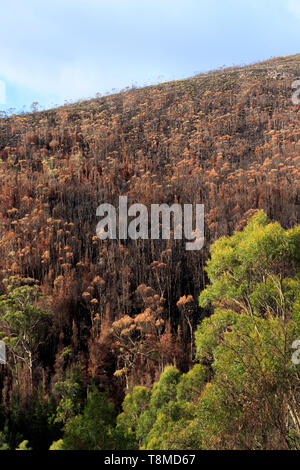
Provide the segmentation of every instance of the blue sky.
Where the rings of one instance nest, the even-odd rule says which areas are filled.
[[[2,0],[0,5],[0,101],[4,102],[3,82],[5,86],[6,104],[0,104],[0,110],[14,108],[18,111],[37,100],[44,108],[62,103],[66,100],[83,99],[135,84],[139,86],[186,77],[221,66],[242,65],[276,56],[300,53],[300,0],[71,0],[11,0],[7,3]]]

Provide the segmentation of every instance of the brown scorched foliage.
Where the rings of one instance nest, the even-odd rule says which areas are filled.
[[[119,403],[125,386],[152,383],[167,364],[174,364],[184,372],[190,368],[193,354],[192,337],[194,327],[207,313],[194,302],[205,283],[204,266],[210,244],[219,237],[242,227],[249,215],[259,207],[286,228],[300,222],[300,106],[291,102],[291,85],[300,70],[300,55],[240,68],[221,70],[189,79],[140,89],[128,89],[116,94],[41,112],[3,117],[0,122],[0,281],[14,274],[39,280],[42,290],[51,300],[51,326],[46,343],[39,349],[33,381],[49,390],[71,362],[81,362],[83,376],[88,383],[93,375],[100,386],[112,385],[115,398]],[[205,207],[205,248],[200,252],[187,252],[182,240],[99,241],[95,234],[97,206],[105,201],[118,206],[118,195],[127,195],[130,203],[202,203]],[[8,394],[17,382],[7,369],[8,380],[2,391]],[[19,372],[19,385],[26,374]],[[72,352],[68,355],[63,354],[67,347]]]

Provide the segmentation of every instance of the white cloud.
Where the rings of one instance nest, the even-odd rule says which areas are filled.
[[[290,11],[300,19],[300,4],[299,0],[288,0],[288,1],[287,5]]]
[[[1,105],[6,104],[6,90],[5,83],[2,81],[0,81],[0,103]]]
[[[7,4],[1,4],[0,29],[0,77],[6,81],[31,90],[36,93],[47,93],[52,96],[56,96],[58,100],[92,96],[98,91],[107,91],[119,85],[120,72],[124,78],[124,86],[130,85],[135,78],[139,59],[141,67],[147,65],[147,44],[144,50],[144,56],[140,56],[138,39],[148,39],[150,49],[153,30],[150,32],[151,19],[146,16],[140,20],[142,24],[134,23],[134,18],[130,21],[130,17],[124,21],[124,14],[128,8],[141,4],[135,0],[109,0],[109,2],[100,0],[46,0],[42,2],[35,0],[22,1],[12,0]],[[144,0],[144,4],[139,7],[141,11],[149,9],[153,10],[159,4],[158,0]],[[154,58],[150,64],[148,59],[149,70],[156,69]],[[128,49],[123,51],[122,36]],[[165,0],[165,7],[171,0]]]
[[[32,94],[48,96],[50,101],[60,102],[64,100],[94,96],[96,92],[102,92],[129,85],[135,80],[141,85],[145,82],[154,82],[160,74],[169,79],[191,74],[196,70],[228,62],[228,57],[236,62],[252,60],[278,51],[279,47],[276,42],[279,22],[286,30],[287,17],[290,22],[291,13],[300,17],[300,0],[229,0],[225,2],[218,0],[122,0],[12,0],[5,2],[0,0],[0,78],[6,82],[8,92],[12,83],[21,95],[32,89]],[[251,41],[245,35],[249,30],[251,35],[255,26],[256,32]],[[284,39],[289,45],[293,39]],[[285,21],[280,13],[286,13]],[[269,16],[266,21],[265,10]],[[279,19],[274,20],[276,13]]]

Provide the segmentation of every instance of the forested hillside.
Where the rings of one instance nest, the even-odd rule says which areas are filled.
[[[300,189],[300,105],[292,103],[292,84],[299,76],[300,58],[299,54],[248,66],[219,70],[184,80],[123,92],[45,111],[0,118],[0,337],[7,345],[8,365],[0,365],[0,448],[28,447],[37,449],[60,448],[160,448],[299,448],[300,414],[298,395],[300,368],[291,362],[291,343],[299,337]],[[104,202],[118,206],[119,195],[127,195],[129,203],[205,204],[205,245],[201,251],[185,251],[185,240],[99,240],[96,235],[96,208]],[[85,429],[94,429],[94,434],[85,439]]]

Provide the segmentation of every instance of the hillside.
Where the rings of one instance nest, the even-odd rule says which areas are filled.
[[[128,89],[116,94],[40,112],[0,118],[0,281],[11,276],[34,279],[38,282],[49,312],[47,331],[34,353],[34,364],[31,378],[21,361],[17,374],[6,368],[0,379],[3,403],[10,403],[12,390],[19,389],[23,403],[29,403],[33,388],[41,388],[43,395],[53,391],[55,383],[65,378],[66,370],[79,362],[84,386],[90,383],[93,376],[99,388],[110,388],[115,404],[119,407],[126,388],[137,384],[151,386],[166,366],[173,363],[182,372],[187,372],[192,365],[195,351],[191,332],[201,320],[212,313],[211,307],[199,307],[197,299],[208,280],[204,268],[211,244],[223,235],[231,235],[244,227],[248,218],[262,208],[272,221],[278,221],[286,230],[300,223],[300,106],[292,103],[292,84],[300,75],[300,55],[272,59],[262,63],[219,70],[182,80],[139,89]],[[199,252],[186,252],[183,240],[100,241],[96,236],[96,208],[104,201],[118,206],[119,195],[127,195],[129,203],[181,203],[205,204],[205,247]],[[149,317],[137,319],[140,334],[127,349],[120,342],[122,330],[132,327],[132,321],[148,309]],[[186,312],[178,302],[181,297],[191,295],[193,299],[188,322]],[[1,294],[6,293],[5,285],[1,283]]]

